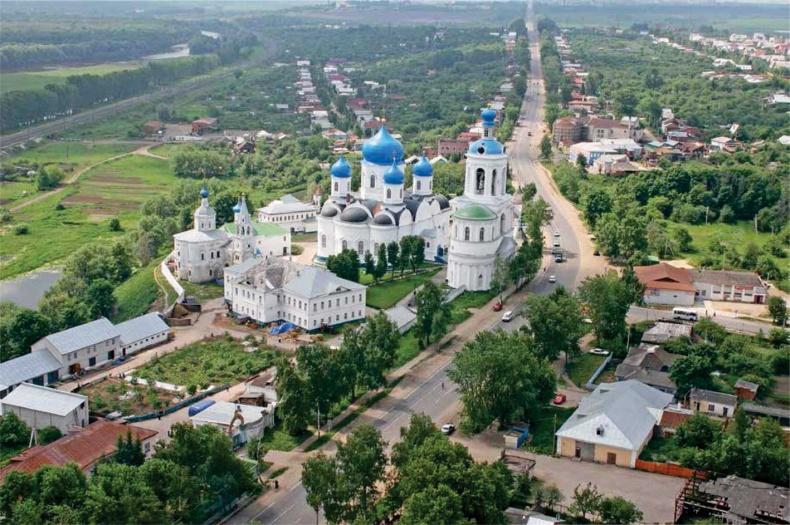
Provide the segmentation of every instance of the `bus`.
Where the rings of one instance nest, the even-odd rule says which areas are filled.
[[[673,310],[673,319],[679,320],[683,320],[696,322],[698,319],[698,315],[696,311],[688,309],[675,307]]]

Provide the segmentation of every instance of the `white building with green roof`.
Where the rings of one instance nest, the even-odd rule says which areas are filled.
[[[216,212],[210,205],[208,200],[209,192],[204,188],[200,191],[201,203],[194,215],[194,225],[192,229],[174,235],[174,251],[172,257],[177,277],[195,283],[206,282],[223,278],[224,268],[255,257],[268,258],[290,255],[291,236],[290,231],[276,224],[254,222],[251,217],[243,194],[234,208],[234,221],[217,228],[216,223]]]
[[[467,154],[464,193],[451,201],[451,225],[447,276],[448,284],[455,288],[463,286],[469,291],[486,290],[490,289],[496,258],[508,259],[514,254],[516,246],[513,236],[514,230],[514,209],[511,196],[506,191],[507,166],[508,158],[503,145],[495,139],[493,133],[496,111],[488,108],[482,112],[484,136],[470,145]]]

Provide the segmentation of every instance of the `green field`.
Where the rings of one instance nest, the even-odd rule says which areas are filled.
[[[35,71],[4,73],[0,85],[0,95],[7,92],[14,91],[41,89],[48,84],[60,84],[65,82],[68,76],[87,74],[100,75],[118,71],[140,68],[140,63],[109,63],[89,66],[72,67]]]
[[[164,303],[161,290],[154,279],[154,274],[161,260],[157,258],[147,266],[140,268],[128,279],[117,287],[114,292],[117,303],[115,315],[112,319],[117,323],[146,313],[155,301],[160,300]]]
[[[124,229],[135,226],[140,216],[140,205],[151,196],[167,192],[175,178],[171,173],[167,161],[134,155],[103,164],[85,173],[78,182],[68,187],[63,191],[26,207],[13,214],[14,223],[0,230],[0,251],[4,256],[0,264],[0,280],[47,265],[55,263],[86,243],[105,238],[110,239],[124,232],[111,232],[108,227],[110,218],[118,216]],[[14,235],[13,226],[21,223],[27,224],[30,232],[26,235]],[[59,203],[63,206],[62,210],[55,209]]]
[[[588,381],[594,372],[601,364],[605,358],[605,356],[587,353],[583,353],[568,364],[567,371],[569,376],[575,385],[581,387]]]
[[[21,200],[29,198],[33,196],[37,193],[36,184],[32,179],[25,178],[16,181],[0,182],[0,206],[12,206]]]
[[[366,305],[380,309],[386,309],[391,307],[436,274],[441,268],[436,268],[431,270],[407,277],[369,286],[366,297]],[[364,283],[369,280],[366,274],[359,280]]]
[[[184,386],[194,385],[204,387],[211,385],[232,384],[244,379],[271,366],[275,352],[269,349],[261,349],[248,353],[239,342],[229,338],[203,341],[189,345],[178,351],[149,362],[135,371],[135,375],[148,380],[156,380]]]
[[[556,431],[571,415],[575,409],[555,406],[546,406],[529,421],[529,441],[523,446],[528,450],[535,453],[548,455],[553,454],[555,449],[554,442],[554,435]]]

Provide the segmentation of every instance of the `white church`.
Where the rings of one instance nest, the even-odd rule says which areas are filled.
[[[516,245],[514,238],[514,208],[511,195],[506,192],[508,158],[503,146],[494,136],[496,110],[486,108],[482,113],[483,138],[469,144],[466,159],[464,193],[451,201],[452,212],[447,277],[448,285],[454,288],[463,286],[468,290],[488,290],[491,286],[496,258],[509,259],[515,253]]]
[[[278,257],[290,254],[291,238],[290,231],[276,224],[254,222],[251,217],[243,194],[234,208],[234,221],[217,228],[216,223],[216,211],[209,205],[209,191],[205,187],[200,191],[201,203],[194,213],[194,225],[192,229],[174,235],[174,250],[172,259],[175,265],[175,273],[178,278],[195,283],[201,283],[223,278],[224,267],[234,265],[255,257]]]
[[[475,291],[490,289],[496,257],[509,259],[515,253],[514,228],[514,210],[511,196],[506,191],[507,167],[508,159],[503,146],[494,136],[496,110],[486,108],[482,113],[483,137],[469,145],[467,154],[464,193],[450,201],[442,195],[433,193],[433,168],[424,156],[412,168],[413,182],[410,190],[404,190],[403,146],[383,127],[362,146],[361,187],[358,195],[351,192],[351,167],[342,156],[331,166],[331,195],[318,216],[318,241],[317,260],[321,262],[344,249],[356,250],[361,260],[367,250],[375,257],[381,244],[399,240],[406,235],[416,235],[425,239],[425,259],[448,263],[447,282],[452,287]]]
[[[403,146],[382,126],[377,134],[363,144],[361,167],[361,187],[358,195],[351,191],[352,168],[342,156],[331,167],[331,194],[318,216],[318,239],[317,260],[321,262],[345,249],[356,250],[361,260],[368,251],[376,257],[380,245],[400,240],[403,236],[416,235],[425,239],[425,260],[443,261],[447,254],[450,213],[450,204],[447,198],[433,192],[433,167],[424,156],[412,167],[413,183],[410,191],[404,188]]]

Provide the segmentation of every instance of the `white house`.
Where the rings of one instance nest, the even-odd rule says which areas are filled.
[[[224,292],[225,302],[236,316],[248,317],[260,323],[290,322],[306,330],[317,330],[324,326],[332,326],[365,318],[366,286],[340,278],[331,272],[317,267],[299,265],[283,259],[254,259],[225,269]]]
[[[194,213],[194,225],[192,229],[175,234],[173,259],[175,264],[175,274],[181,279],[197,283],[221,279],[224,267],[242,262],[259,255],[277,256],[288,255],[290,251],[290,232],[274,224],[268,223],[252,222],[243,194],[234,208],[234,221],[217,228],[216,223],[216,212],[208,202],[209,192],[204,188],[200,192],[201,204]]]
[[[75,429],[85,427],[88,423],[89,418],[88,397],[79,394],[57,390],[46,387],[23,383],[0,401],[0,414],[14,413],[32,429],[39,430],[48,426],[53,426],[57,428],[64,434]]]
[[[676,267],[663,262],[655,265],[633,267],[639,281],[644,287],[643,301],[647,304],[657,304],[677,306],[690,306],[694,304],[696,291],[689,269]]]
[[[695,413],[700,413],[711,416],[726,418],[733,417],[737,404],[738,398],[734,395],[697,388],[692,388],[688,394],[688,407]]]
[[[114,359],[120,355],[121,347],[120,331],[110,321],[103,317],[94,321],[49,335],[39,340],[31,346],[31,352],[47,351],[60,360],[61,364],[60,377],[75,375],[84,370],[96,367]]]
[[[673,396],[634,380],[628,380],[620,382],[600,384],[592,393],[582,399],[577,409],[556,433],[556,451],[558,455],[591,461],[633,468],[641,452],[653,436],[654,429],[662,417],[663,410],[671,403]]]
[[[691,275],[698,299],[705,300],[741,302],[761,304],[766,302],[767,294],[766,286],[757,273],[719,270],[692,270]]]
[[[312,203],[304,203],[289,194],[271,202],[267,205],[258,209],[258,221],[261,223],[272,223],[278,225],[292,233],[301,232],[315,232],[317,228],[316,216],[318,211],[320,193],[317,192]]]
[[[503,146],[494,136],[496,111],[486,108],[482,113],[483,138],[469,144],[467,154],[464,193],[451,201],[450,242],[447,276],[449,286],[456,288],[463,286],[468,290],[487,290],[491,287],[496,258],[507,259],[514,254],[516,246],[513,236],[514,224],[514,209],[511,195],[506,190],[508,157]]]
[[[223,401],[218,401],[190,418],[195,426],[208,425],[213,425],[221,429],[223,433],[230,436],[235,446],[241,446],[251,438],[260,436],[266,428],[274,426],[274,414],[272,408],[251,405],[239,404]]]
[[[170,328],[164,321],[161,315],[157,312],[153,312],[126,321],[115,325],[121,336],[121,355],[124,356],[135,353],[143,349],[162,343],[168,339],[170,332]]]

